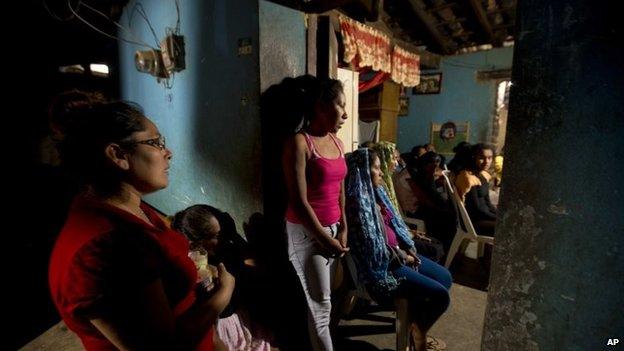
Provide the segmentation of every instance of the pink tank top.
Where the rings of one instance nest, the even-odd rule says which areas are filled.
[[[341,216],[341,211],[339,202],[341,185],[347,173],[347,167],[340,144],[334,135],[329,134],[340,151],[340,156],[335,159],[327,159],[318,154],[310,137],[307,133],[302,133],[305,137],[307,145],[313,155],[306,163],[307,199],[322,226],[328,226],[338,222]],[[286,218],[290,223],[302,224],[291,204],[289,204],[286,214]]]

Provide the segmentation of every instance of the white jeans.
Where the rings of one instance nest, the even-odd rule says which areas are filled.
[[[311,344],[314,351],[332,351],[333,347],[329,328],[331,308],[331,282],[335,273],[337,260],[325,257],[321,253],[320,246],[312,237],[304,226],[300,224],[296,224],[286,221],[286,228],[288,239],[288,249],[289,259],[297,272],[305,293],[308,306],[308,322]],[[337,233],[337,223],[323,228],[334,238]]]

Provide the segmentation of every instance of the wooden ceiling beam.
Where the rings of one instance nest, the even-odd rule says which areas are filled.
[[[288,7],[307,13],[321,13],[329,11],[352,3],[357,0],[318,0],[304,1],[282,0],[268,0],[277,4]]]
[[[508,7],[498,7],[497,9],[493,10],[487,12],[487,15],[494,15],[499,13],[503,13],[514,10],[517,8],[514,6],[510,6]]]
[[[422,0],[409,0],[409,3],[414,13],[417,17],[422,23],[431,36],[445,54],[450,54],[454,52],[457,47],[455,43],[446,37],[438,30],[436,26],[437,22],[427,10]]]
[[[452,37],[465,37],[475,34],[471,31],[464,31],[460,33],[456,33],[452,34]]]
[[[464,18],[455,18],[453,19],[447,20],[438,22],[436,25],[438,27],[450,24],[457,23],[461,23],[466,21],[468,19]]]
[[[453,2],[450,2],[448,3],[436,6],[433,7],[428,10],[430,12],[437,12],[444,9],[451,8],[457,6],[457,3]]]
[[[493,31],[498,31],[496,30],[504,29],[512,27],[516,26],[515,25],[515,23],[506,23],[508,24],[503,24],[492,27]]]
[[[499,39],[495,36],[487,15],[480,2],[480,0],[468,0],[472,8],[477,20],[484,31],[489,42],[493,44],[493,46],[500,46],[501,44]]]

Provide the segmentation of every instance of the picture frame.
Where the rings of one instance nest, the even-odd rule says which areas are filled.
[[[409,97],[407,96],[400,96],[399,99],[399,109],[398,116],[406,116],[408,115],[409,107]]]
[[[412,92],[414,95],[433,94],[438,94],[441,92],[442,72],[436,73],[421,74],[420,78],[420,82],[418,86],[413,87]]]
[[[462,141],[468,142],[470,129],[470,121],[448,121],[444,123],[431,123],[430,142],[434,145],[436,152],[445,156],[454,156],[453,148]]]

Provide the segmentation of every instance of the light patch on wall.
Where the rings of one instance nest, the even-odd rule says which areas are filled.
[[[59,72],[64,73],[79,73],[81,74],[85,72],[85,70],[83,66],[79,64],[75,64],[77,65],[60,66],[59,68]]]
[[[90,70],[94,75],[103,76],[109,76],[109,69],[108,65],[104,64],[90,64]]]

